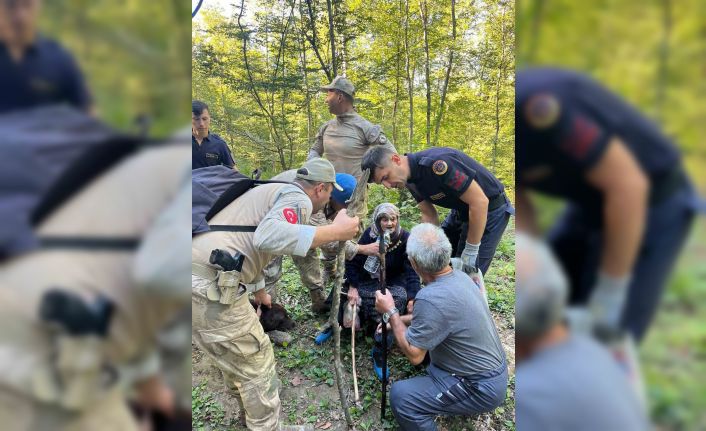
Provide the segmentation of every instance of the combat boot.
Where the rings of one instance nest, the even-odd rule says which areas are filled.
[[[328,305],[326,302],[326,297],[323,292],[324,291],[321,288],[315,289],[309,291],[312,303],[312,310],[316,313],[325,313],[330,311],[330,302]]]

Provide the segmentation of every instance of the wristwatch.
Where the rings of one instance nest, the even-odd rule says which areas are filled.
[[[399,311],[396,307],[392,307],[394,308],[388,312],[385,312],[382,317],[383,322],[387,324],[392,316],[397,313],[399,313]]]

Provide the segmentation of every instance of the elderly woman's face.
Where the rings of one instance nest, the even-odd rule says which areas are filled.
[[[398,220],[396,216],[382,216],[380,220],[381,220],[381,226],[383,230],[388,231],[393,231],[395,230],[397,226]]]

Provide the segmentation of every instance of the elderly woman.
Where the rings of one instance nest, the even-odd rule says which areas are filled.
[[[372,219],[373,224],[365,230],[359,241],[358,254],[351,260],[347,262],[345,274],[348,286],[348,300],[352,303],[360,303],[360,311],[361,327],[372,334],[382,317],[375,309],[375,293],[380,287],[379,272],[378,243],[380,235],[389,232],[390,238],[385,257],[385,271],[386,287],[391,293],[395,301],[395,305],[402,313],[411,312],[414,299],[420,288],[420,280],[408,260],[406,249],[409,232],[402,229],[399,223],[399,209],[391,203],[384,203],[375,208]],[[380,380],[382,377],[382,340],[377,335],[375,339],[376,343],[371,353],[375,372]]]

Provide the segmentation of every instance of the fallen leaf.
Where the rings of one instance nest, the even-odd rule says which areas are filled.
[[[297,386],[301,385],[303,383],[303,379],[301,377],[297,376],[296,376],[291,380],[292,385],[296,387]]]
[[[326,422],[321,424],[320,424],[315,427],[318,429],[320,429],[325,430],[331,428],[332,424],[331,422]]]

